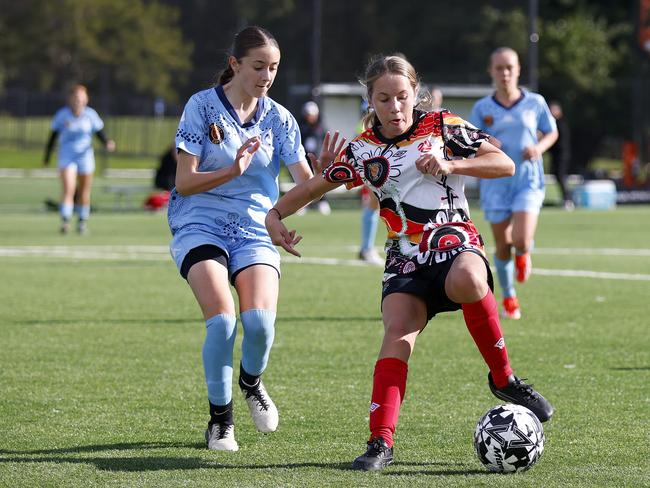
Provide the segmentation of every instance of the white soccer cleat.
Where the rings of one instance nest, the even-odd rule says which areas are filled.
[[[260,379],[257,386],[253,388],[241,390],[247,403],[254,423],[258,431],[264,433],[274,432],[277,428],[279,421],[279,417],[278,410],[268,394],[261,380]]]
[[[235,439],[234,432],[234,425],[230,424],[220,424],[216,423],[209,426],[205,433],[205,437],[208,449],[212,450],[229,451],[238,451],[239,447]]]
[[[385,261],[377,252],[374,248],[359,251],[359,259],[367,263],[375,265],[384,265]]]

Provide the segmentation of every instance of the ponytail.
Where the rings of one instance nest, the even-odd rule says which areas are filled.
[[[234,75],[234,71],[230,65],[228,65],[220,74],[218,78],[218,84],[222,86],[226,84],[232,79]]]

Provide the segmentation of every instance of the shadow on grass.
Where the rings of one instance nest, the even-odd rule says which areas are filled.
[[[24,451],[0,449],[0,463],[52,463],[93,464],[98,470],[107,471],[140,472],[151,471],[209,469],[222,470],[267,470],[271,469],[286,470],[309,468],[315,468],[344,471],[352,471],[350,462],[308,462],[257,464],[226,464],[219,461],[217,452],[213,460],[200,457],[159,456],[149,456],[145,455],[136,457],[105,456],[75,457],[70,454],[95,453],[103,451],[140,451],[144,454],[149,450],[182,448],[200,450],[209,455],[203,443],[143,442],[79,446],[57,449],[30,450]],[[430,463],[418,463],[400,462],[378,474],[390,476],[417,476],[490,475],[486,470],[458,469],[459,463],[434,462]]]
[[[641,366],[637,367],[614,367],[610,368],[611,370],[618,371],[646,371],[650,370],[650,366]]]
[[[362,322],[364,321],[379,322],[383,321],[381,315],[360,317],[361,316],[308,316],[288,317],[280,315],[277,319],[277,323],[288,322],[314,322],[335,321],[337,326],[339,322]]]
[[[97,323],[108,324],[145,324],[149,325],[164,324],[193,324],[202,322],[198,319],[176,319],[162,318],[154,319],[150,318],[134,319],[109,319],[103,318],[99,319],[93,318],[85,319],[54,319],[32,320],[22,320],[8,321],[5,323],[30,326],[39,325],[52,325],[57,324],[72,325],[99,324]]]
[[[61,324],[68,325],[82,325],[90,323],[115,324],[140,324],[144,323],[149,324],[195,324],[201,322],[198,318],[190,319],[178,318],[180,319],[160,318],[154,319],[150,318],[134,319],[108,319],[104,318],[98,319],[94,318],[80,319],[51,319],[33,320],[19,320],[7,321],[8,324],[24,325],[28,326]],[[297,322],[301,323],[320,322],[333,322],[337,327],[340,322],[362,322],[367,321],[381,323],[381,316],[359,317],[351,316],[347,317],[331,316],[316,316],[314,317],[305,316],[301,317],[279,317],[277,323],[288,322]]]

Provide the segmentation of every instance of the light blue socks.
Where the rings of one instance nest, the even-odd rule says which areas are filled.
[[[499,282],[502,289],[503,296],[504,298],[517,296],[514,287],[514,261],[512,258],[507,260],[501,260],[495,254],[494,261]]]
[[[206,334],[202,354],[209,401],[214,405],[226,405],[232,400],[233,351],[236,335],[236,316],[228,314],[218,314],[206,320]]]
[[[364,207],[362,210],[361,244],[361,250],[367,250],[374,247],[374,242],[376,234],[379,217],[379,212],[373,208]]]
[[[60,207],[60,215],[62,219],[63,220],[67,222],[71,219],[73,212],[73,205],[71,204],[61,204]]]
[[[252,309],[241,313],[241,318],[244,334],[242,346],[242,358],[241,363],[245,372],[253,376],[260,376],[265,369],[267,365],[275,331],[274,326],[276,317],[276,313],[270,310]]]
[[[88,205],[82,205],[77,207],[77,209],[80,220],[88,220],[90,213],[90,206]]]

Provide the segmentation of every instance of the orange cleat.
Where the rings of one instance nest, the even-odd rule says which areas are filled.
[[[526,253],[522,255],[516,255],[515,258],[516,280],[521,283],[527,281],[532,271],[532,261],[529,253]]]
[[[504,298],[503,302],[503,306],[502,317],[509,319],[515,320],[519,320],[521,317],[521,312],[518,301],[517,296],[513,297],[508,297]]]

